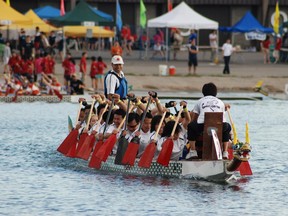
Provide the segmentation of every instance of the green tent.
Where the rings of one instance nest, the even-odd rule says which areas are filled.
[[[83,22],[94,22],[96,26],[103,23],[107,23],[111,22],[111,21],[98,15],[94,12],[92,7],[87,4],[84,0],[80,0],[80,1],[73,10],[67,13],[63,16],[60,16],[49,20],[51,23],[57,26],[78,25],[82,25]]]

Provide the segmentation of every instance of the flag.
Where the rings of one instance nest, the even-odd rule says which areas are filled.
[[[245,137],[245,143],[249,143],[250,144],[249,130],[248,122],[246,122],[246,126]]]
[[[122,20],[121,16],[122,18],[121,10],[119,2],[119,0],[116,0],[116,25],[119,31],[121,31],[123,23],[122,25]]]
[[[172,9],[172,4],[171,0],[167,0],[167,7],[168,11],[171,11]]]
[[[275,33],[278,34],[279,32],[279,20],[280,16],[279,7],[279,3],[277,0],[275,10],[274,20],[274,23],[273,28]]]
[[[145,28],[146,24],[146,8],[143,2],[143,0],[140,0],[140,26],[143,28]]]
[[[65,7],[64,0],[61,0],[60,7],[60,15],[63,16],[65,15]]]
[[[6,3],[9,7],[10,5],[10,0],[6,0]]]

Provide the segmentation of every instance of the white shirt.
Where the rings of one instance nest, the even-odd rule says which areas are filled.
[[[105,80],[105,82],[107,90],[107,94],[113,94],[115,93],[115,89],[118,88],[120,84],[119,79],[115,76],[116,74],[117,73],[113,71],[112,70],[113,74],[108,74]],[[124,74],[121,70],[120,74],[120,78],[123,78],[124,76]]]
[[[140,156],[144,153],[145,149],[150,142],[150,138],[151,134],[149,130],[147,133],[144,133],[141,129],[140,134],[141,132],[140,138],[141,136],[140,143],[140,144],[138,152],[137,157],[142,157]]]
[[[173,147],[171,156],[170,160],[173,160],[178,161],[181,156],[182,156],[183,152],[183,150],[187,142],[187,139],[184,138],[184,133],[181,131],[179,134],[179,138],[177,140],[173,140]],[[157,145],[157,150],[160,152],[162,148],[163,143],[167,140],[167,137],[162,137],[158,140]]]
[[[225,104],[219,99],[213,96],[206,96],[202,98],[201,98],[194,107],[193,112],[199,115],[198,118],[197,123],[204,123],[204,118],[205,112],[223,112],[223,122],[226,122],[225,115],[224,116],[225,110]]]
[[[210,47],[215,48],[217,48],[217,34],[211,33],[209,35]]]
[[[226,56],[231,56],[231,55],[233,52],[233,48],[231,44],[227,43],[225,43],[222,47],[222,49],[225,57]]]

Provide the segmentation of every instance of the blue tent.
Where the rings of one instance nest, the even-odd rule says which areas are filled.
[[[252,15],[250,11],[249,11],[233,26],[231,27],[220,27],[219,29],[220,31],[229,32],[239,32],[243,33],[256,31],[257,32],[268,33],[272,33],[273,31],[273,29],[271,28],[267,28],[261,25],[256,18]]]
[[[95,13],[101,17],[102,17],[112,22],[113,22],[113,16],[97,9],[90,6],[90,7],[93,11]]]
[[[48,19],[60,16],[60,10],[51,6],[43,6],[45,7],[41,7],[33,10],[41,19]]]

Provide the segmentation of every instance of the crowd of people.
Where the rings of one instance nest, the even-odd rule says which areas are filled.
[[[137,152],[137,158],[141,157],[149,143],[154,140],[157,146],[157,151],[156,156],[161,152],[163,145],[167,139],[171,138],[173,141],[173,147],[170,159],[175,161],[183,159],[190,160],[201,158],[201,147],[196,145],[196,142],[203,131],[206,112],[223,112],[223,134],[222,138],[223,144],[223,158],[228,160],[228,150],[231,137],[231,125],[225,121],[225,110],[231,106],[224,104],[221,100],[217,98],[217,87],[212,83],[206,83],[202,89],[203,97],[196,103],[194,108],[190,112],[186,101],[181,101],[179,111],[177,108],[177,103],[174,101],[162,104],[157,95],[157,92],[151,91],[145,96],[136,96],[132,93],[127,94],[122,96],[116,93],[97,94],[92,96],[98,103],[96,110],[93,105],[88,105],[84,98],[78,99],[82,104],[82,108],[79,116],[79,120],[74,128],[78,130],[80,140],[83,133],[95,134],[96,142],[108,139],[112,134],[116,134],[117,139],[123,136],[130,142],[133,138],[138,137],[139,143],[139,148]],[[111,153],[115,155],[117,152],[118,144],[116,144]],[[89,122],[87,122],[87,117],[91,110],[93,112]],[[121,124],[127,116],[127,128]],[[171,132],[175,126],[175,134]],[[111,108],[111,114],[110,119],[108,116]],[[104,112],[106,106],[110,107]],[[164,121],[161,123],[162,116]]]

